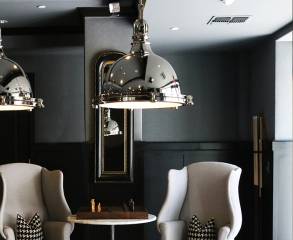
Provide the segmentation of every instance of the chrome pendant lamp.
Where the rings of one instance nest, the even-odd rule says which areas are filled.
[[[31,86],[29,81],[23,69],[17,63],[10,59],[5,56],[3,49],[2,43],[1,26],[0,29],[0,111],[14,111],[25,110],[30,111],[36,107],[44,107],[42,99],[38,98],[33,98]],[[8,21],[0,20],[0,24],[6,23]]]
[[[138,5],[138,19],[134,22],[132,47],[130,53],[123,56],[113,63],[100,83],[100,90],[98,95],[94,102],[97,107],[124,109],[138,109],[161,108],[176,108],[185,105],[193,105],[193,97],[189,95],[187,96],[181,94],[179,82],[176,74],[173,68],[166,60],[152,52],[150,45],[148,34],[148,26],[146,22],[143,18],[143,14],[145,5],[145,1],[139,0]]]

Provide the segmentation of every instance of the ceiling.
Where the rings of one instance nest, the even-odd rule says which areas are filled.
[[[204,48],[208,47],[227,46],[241,43],[252,40],[252,39],[270,34],[274,32],[292,21],[292,0],[235,0],[234,4],[227,6],[223,4],[220,0],[158,0],[149,0],[145,11],[145,17],[150,25],[151,39],[156,47],[162,49],[171,48],[184,50]],[[251,15],[250,19],[246,23],[240,24],[241,23],[228,24],[224,23],[218,24],[207,25],[208,20],[213,16],[226,16],[229,15]],[[179,31],[171,31],[169,28],[174,26],[179,27]]]
[[[10,22],[4,26],[10,28],[23,28],[44,27],[67,26],[71,27],[77,26],[81,24],[79,13],[77,9],[81,7],[102,7],[107,6],[107,0],[0,0],[0,19],[5,19]],[[132,4],[132,0],[121,0],[121,5],[128,6]],[[44,9],[40,9],[36,7],[40,5],[44,5],[47,7]]]
[[[145,12],[145,17],[149,24],[151,41],[155,49],[163,50],[181,50],[200,49],[209,47],[230,46],[248,41],[274,32],[292,21],[292,0],[235,0],[234,4],[226,6],[219,0],[147,0]],[[60,26],[75,27],[81,25],[80,19],[77,8],[82,7],[97,7],[106,6],[109,0],[16,0],[0,0],[0,18],[10,21],[5,27],[12,28],[37,28]],[[207,25],[208,20],[213,16],[225,16],[229,15],[249,15],[250,19],[245,23],[226,24],[226,23]],[[132,6],[135,0],[120,0],[121,5],[126,6]],[[38,9],[37,5],[47,5],[46,9]],[[179,31],[171,31],[169,27],[179,27]]]

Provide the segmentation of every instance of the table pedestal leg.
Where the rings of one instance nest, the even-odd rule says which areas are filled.
[[[111,240],[115,240],[115,226],[113,225],[111,225]]]

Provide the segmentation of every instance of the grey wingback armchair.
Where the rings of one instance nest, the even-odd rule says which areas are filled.
[[[168,187],[166,199],[162,207],[158,217],[157,226],[163,240],[180,240],[187,239],[187,227],[193,215],[197,215],[200,220],[205,223],[211,218],[215,218],[216,225],[218,229],[218,240],[233,240],[237,235],[241,227],[242,221],[242,217],[238,191],[239,181],[241,173],[241,169],[237,166],[225,163],[211,162],[201,162],[192,164],[180,170],[170,170],[168,176]]]
[[[63,188],[63,175],[61,171],[49,171],[46,169],[36,165],[23,163],[13,163],[13,164],[0,165],[0,235],[0,239],[12,240],[16,239],[15,229],[16,221],[16,215],[20,214],[27,218],[31,217],[37,212],[40,216],[43,222],[43,227],[45,238],[47,240],[69,240],[74,226],[70,223],[67,222],[67,218],[71,213],[65,198]]]

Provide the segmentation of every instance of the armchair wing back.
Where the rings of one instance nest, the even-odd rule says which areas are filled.
[[[219,230],[218,235],[218,240],[233,240],[239,232],[242,222],[242,218],[238,192],[239,181],[241,173],[241,169],[237,166],[225,163],[213,162],[202,162],[192,164],[180,170],[170,170],[168,178],[168,187],[166,199],[160,212],[158,218],[158,228],[164,240],[180,240],[186,238],[186,228],[193,215],[197,215],[201,221],[205,222],[209,219],[213,217]],[[176,228],[176,233],[172,231]]]
[[[43,167],[42,172],[42,190],[43,198],[45,202],[47,208],[47,212],[49,220],[52,221],[66,222],[69,215],[71,215],[71,211],[66,201],[64,192],[63,187],[63,176],[62,172],[58,170],[53,171],[49,171]]]
[[[2,201],[0,211],[0,228],[3,229],[3,226],[10,226],[14,228],[16,221],[16,217],[17,213],[22,214],[25,216],[31,216],[37,211],[42,219],[47,220],[47,213],[44,201],[42,195],[42,185],[41,176],[42,168],[38,166],[34,165],[22,164],[8,164],[0,166],[0,172],[2,183]]]
[[[44,231],[46,239],[51,240],[55,235],[55,240],[68,239],[73,229],[73,225],[66,223],[66,219],[71,213],[64,196],[63,187],[63,176],[61,171],[49,171],[37,165],[22,163],[13,163],[13,164],[0,165],[0,239],[15,240],[15,235],[14,231],[16,223],[16,215],[20,214],[27,218],[31,217],[37,212],[40,216],[43,222]],[[57,227],[61,229],[64,233],[58,235],[62,236],[66,235],[67,238],[61,237],[56,237],[57,235],[51,227],[55,222],[59,222]]]

